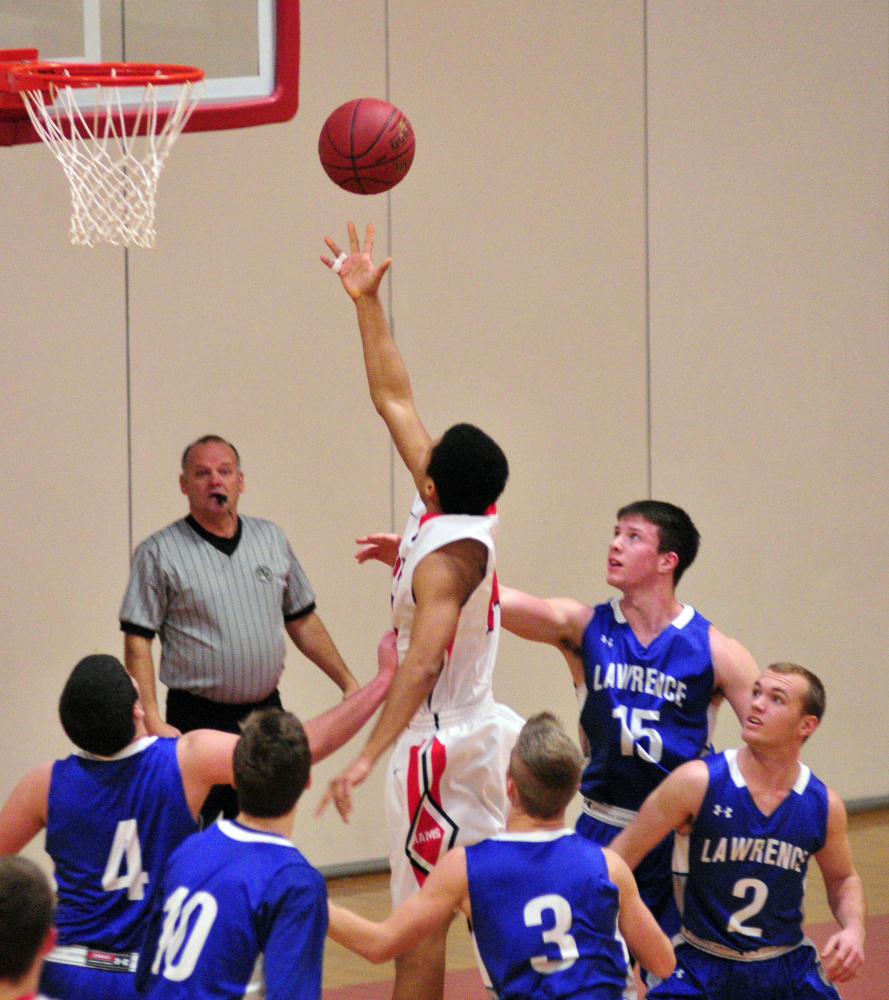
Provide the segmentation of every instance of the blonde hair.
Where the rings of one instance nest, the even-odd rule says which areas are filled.
[[[579,749],[567,735],[558,720],[552,713],[542,712],[529,719],[521,731],[511,756],[509,773],[515,785],[521,807],[530,816],[541,819],[551,819],[563,812],[578,788],[583,767],[583,758]]]

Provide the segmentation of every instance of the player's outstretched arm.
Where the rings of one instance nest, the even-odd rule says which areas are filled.
[[[521,638],[553,645],[563,653],[576,687],[585,682],[581,651],[583,633],[593,614],[593,608],[569,598],[557,598],[543,599],[513,588],[500,586],[499,595],[502,627]]]
[[[27,774],[14,789],[0,811],[0,855],[15,854],[28,844],[46,825],[48,808],[48,798],[53,762],[47,762]]]
[[[304,723],[312,754],[312,762],[317,763],[340,748],[359,731],[383,702],[390,688],[398,666],[395,632],[389,630],[378,643],[378,673],[372,681],[326,712]]]
[[[848,836],[846,811],[840,797],[829,788],[828,825],[825,845],[815,856],[823,876],[831,910],[841,929],[829,938],[820,956],[829,980],[840,983],[846,982],[856,977],[864,961],[865,917],[865,900],[862,883],[853,862]]]
[[[672,830],[687,832],[698,813],[708,786],[709,774],[706,764],[700,759],[683,764],[669,775],[648,796],[634,819],[609,845],[614,852],[620,855],[631,869],[635,869],[644,856]]]
[[[381,704],[391,684],[397,665],[394,633],[386,632],[378,646],[379,672],[373,680],[330,710],[303,724],[312,754],[312,762],[316,763],[338,749],[360,729]],[[211,787],[217,784],[234,785],[233,752],[240,736],[201,728],[185,734],[177,740],[177,756],[187,804],[196,820]]]
[[[620,895],[618,926],[630,951],[643,967],[662,979],[669,977],[676,965],[674,950],[669,938],[660,928],[651,912],[642,900],[632,873],[624,860],[610,849],[603,849],[611,880],[618,888]]]
[[[469,916],[468,885],[464,847],[450,850],[434,869],[420,890],[403,903],[383,922],[373,922],[329,901],[329,920],[328,935],[333,940],[374,963],[380,963],[400,955],[419,940],[436,930],[447,926],[456,908],[461,908]]]
[[[378,293],[380,282],[392,262],[389,257],[377,268],[371,260],[374,233],[373,224],[368,224],[363,251],[360,247],[354,223],[348,222],[350,254],[340,265],[339,276],[345,289],[355,303],[371,399],[376,409],[387,425],[397,450],[421,490],[431,438],[420,420],[415,407],[408,373],[390,331],[388,321]],[[338,244],[328,237],[324,240],[337,261],[341,255]],[[335,261],[322,255],[321,261],[333,269]]]
[[[742,725],[749,710],[752,690],[755,682],[760,675],[760,670],[753,656],[742,644],[720,632],[711,625],[709,632],[716,687],[725,696]]]

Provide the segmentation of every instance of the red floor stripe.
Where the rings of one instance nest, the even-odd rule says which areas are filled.
[[[851,982],[837,987],[843,1000],[885,1000],[889,995],[889,914],[868,918],[866,922],[867,934],[865,945],[865,963],[862,971],[856,979]],[[806,926],[806,933],[819,947],[823,946],[831,934],[837,929],[835,924],[830,922]]]

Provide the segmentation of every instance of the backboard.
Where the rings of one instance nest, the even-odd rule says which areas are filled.
[[[206,73],[203,97],[186,125],[186,131],[238,128],[289,120],[297,112],[298,98],[299,40],[299,0],[77,0],[3,0],[0,10],[0,49],[36,47],[41,60],[53,61],[170,63],[202,67]],[[0,111],[0,146],[38,141],[38,136],[23,108]]]

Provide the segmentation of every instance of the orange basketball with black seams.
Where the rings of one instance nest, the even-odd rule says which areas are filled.
[[[374,98],[360,98],[345,103],[332,112],[323,126],[319,140],[319,157],[326,174],[344,190],[358,194],[377,194],[391,189],[405,177],[413,161],[415,149],[414,132],[406,116],[390,102]]]

